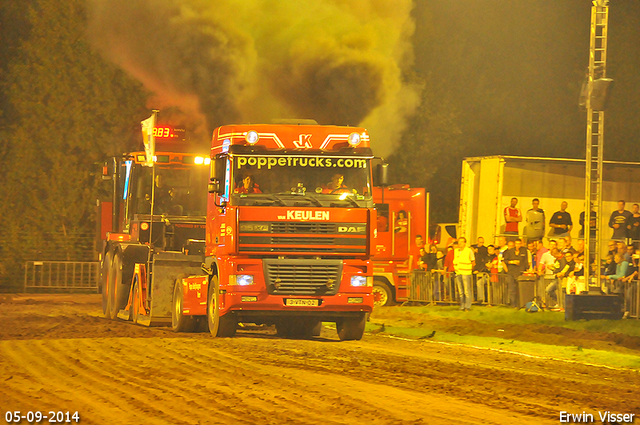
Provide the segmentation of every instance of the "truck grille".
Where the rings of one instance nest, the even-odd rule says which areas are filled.
[[[339,289],[342,272],[342,260],[311,260],[289,259],[263,259],[263,265],[268,293],[276,295],[335,295]]]
[[[319,223],[297,222],[276,222],[271,224],[271,233],[302,233],[325,234],[329,234],[336,233],[336,223]]]

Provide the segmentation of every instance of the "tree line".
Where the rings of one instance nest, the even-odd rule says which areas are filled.
[[[422,103],[410,121],[390,161],[392,181],[427,188],[432,194],[432,221],[456,221],[457,217],[461,162],[463,157],[500,154],[584,158],[585,117],[576,105],[588,58],[589,2],[579,6],[574,2],[512,2],[504,0],[485,2],[452,2],[448,0],[415,1],[414,62],[403,78],[422,87]],[[86,37],[86,0],[22,0],[18,2],[0,2],[0,220],[0,291],[18,287],[25,260],[67,260],[86,256],[87,239],[95,235],[95,200],[101,196],[100,165],[104,159],[140,145],[140,121],[149,115],[146,103],[150,95],[142,85],[93,50]],[[636,68],[640,62],[639,22],[640,6],[636,1],[612,5],[610,27],[609,73],[617,82],[605,130],[605,154],[608,159],[640,161],[637,87],[640,81]]]

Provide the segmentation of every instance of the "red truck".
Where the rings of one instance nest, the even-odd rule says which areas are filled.
[[[374,305],[378,306],[391,305],[396,302],[407,301],[409,280],[412,270],[416,265],[419,248],[416,244],[416,240],[419,235],[425,245],[430,241],[425,229],[429,229],[429,193],[423,188],[412,188],[404,184],[398,184],[386,187],[375,187],[373,193],[374,200],[377,211],[377,230],[376,253],[373,259],[374,287],[373,285]]]
[[[113,319],[115,310],[121,317],[145,324],[171,323],[175,331],[189,331],[207,325],[213,336],[233,336],[239,323],[275,324],[279,335],[301,337],[317,336],[322,322],[335,322],[340,340],[360,339],[363,335],[367,314],[373,310],[373,269],[371,258],[375,252],[376,213],[374,208],[371,163],[373,158],[366,129],[352,127],[280,124],[223,126],[214,131],[210,154],[198,162],[208,163],[208,185],[200,193],[209,194],[205,214],[184,216],[189,210],[176,202],[157,218],[131,212],[126,207],[114,208],[114,225],[123,218],[128,224],[107,235],[103,255],[105,309]],[[143,223],[152,228],[152,243],[140,235]],[[126,198],[120,186],[114,185],[114,199]],[[127,180],[117,172],[114,181]],[[116,169],[123,170],[122,161],[117,162]],[[171,246],[161,241],[172,240]]]

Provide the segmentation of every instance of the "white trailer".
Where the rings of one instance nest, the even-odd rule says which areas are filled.
[[[585,160],[569,159],[507,156],[464,158],[462,166],[462,177],[459,216],[459,234],[474,242],[480,235],[489,243],[505,231],[504,207],[509,206],[511,198],[516,197],[523,216],[523,222],[519,224],[519,234],[524,232],[526,213],[531,208],[533,199],[538,198],[546,216],[546,224],[545,236],[549,231],[549,221],[553,213],[559,210],[562,201],[568,201],[568,209],[573,221],[572,238],[578,238],[580,229],[579,220],[580,213],[585,210]],[[599,218],[603,245],[612,235],[612,230],[608,225],[610,214],[617,209],[617,200],[625,200],[630,211],[632,203],[640,203],[640,163],[604,161],[602,213]]]

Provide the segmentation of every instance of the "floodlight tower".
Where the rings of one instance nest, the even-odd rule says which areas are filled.
[[[595,254],[596,270],[594,274],[589,267],[585,266],[585,281],[587,285],[601,287],[599,268],[601,263],[601,250],[602,230],[600,225],[603,221],[602,212],[603,161],[604,111],[612,80],[606,78],[606,68],[608,25],[609,0],[593,0],[591,12],[590,43],[590,50],[588,74],[588,83],[586,100],[587,118],[585,197],[585,245],[585,265],[590,264],[591,255]]]

